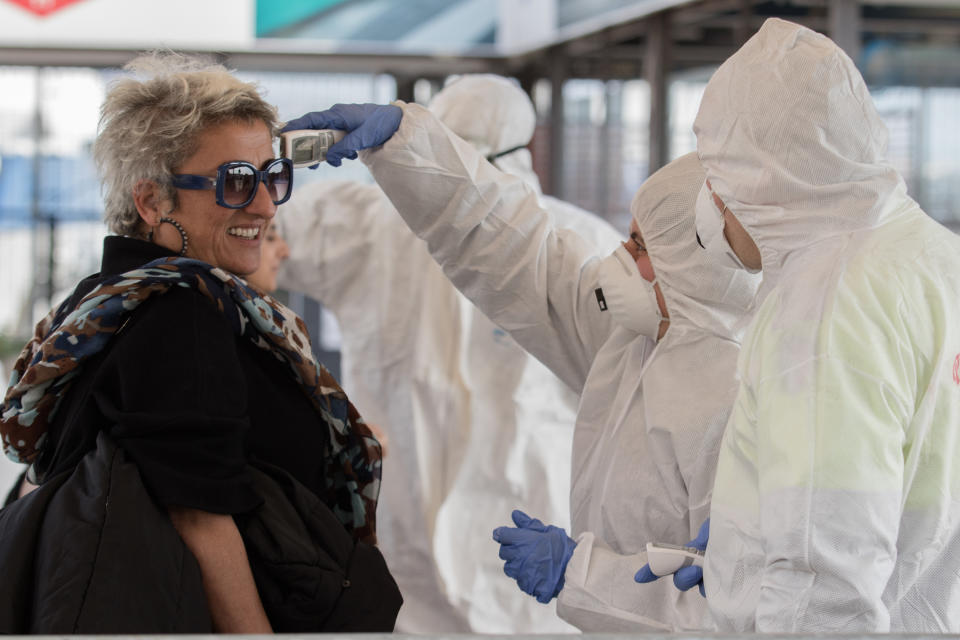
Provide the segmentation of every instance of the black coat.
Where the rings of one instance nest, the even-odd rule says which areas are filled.
[[[33,466],[41,480],[72,468],[96,445],[97,435],[104,430],[124,451],[128,460],[136,464],[148,492],[162,505],[173,505],[221,514],[238,514],[252,511],[259,504],[249,472],[249,461],[255,458],[283,468],[317,496],[327,497],[331,488],[322,463],[329,450],[329,426],[323,421],[285,363],[247,338],[235,335],[222,311],[199,291],[175,286],[163,294],[153,296],[134,311],[105,347],[83,362],[80,374],[71,382],[47,428],[47,442]],[[100,273],[80,281],[67,306],[74,309],[83,296],[108,279],[172,253],[161,247],[134,238],[107,236]]]
[[[105,433],[99,434],[96,450],[87,454],[76,468],[49,479],[38,489],[0,511],[0,563],[5,577],[0,582],[0,634],[103,634],[210,633],[212,628],[198,565],[172,525],[165,510],[150,497],[135,466]],[[391,631],[402,599],[377,548],[354,542],[329,509],[316,496],[283,471],[266,465],[253,465],[254,485],[263,502],[260,509],[237,518],[263,605],[276,632],[347,631]]]

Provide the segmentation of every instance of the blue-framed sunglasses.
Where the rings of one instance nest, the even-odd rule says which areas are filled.
[[[203,190],[216,189],[216,203],[224,208],[239,209],[252,203],[261,182],[265,185],[273,203],[278,205],[287,201],[292,193],[293,179],[293,162],[287,158],[278,158],[268,162],[263,170],[259,170],[251,163],[244,161],[231,161],[218,166],[216,177],[187,174],[172,174],[171,184],[176,188],[192,190]]]

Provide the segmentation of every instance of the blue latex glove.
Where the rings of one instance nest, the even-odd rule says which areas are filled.
[[[399,127],[403,113],[401,108],[395,105],[368,104],[337,104],[324,111],[311,112],[288,122],[281,132],[302,129],[336,129],[348,132],[343,139],[331,146],[326,155],[326,161],[333,166],[340,166],[343,158],[356,159],[358,150],[379,146],[388,140]]]
[[[520,510],[513,510],[512,518],[517,527],[498,527],[493,532],[493,539],[501,545],[499,557],[505,561],[504,572],[510,577],[516,579],[520,589],[533,596],[540,602],[546,604],[563,589],[565,570],[576,544],[561,527],[544,525],[540,520],[531,518]]]
[[[673,574],[673,580],[676,588],[682,591],[686,591],[697,585],[701,595],[705,597],[705,591],[703,581],[703,568],[694,566],[681,568]],[[702,551],[706,549],[709,536],[709,517],[701,526],[696,538],[685,545]],[[648,583],[656,580],[660,577],[653,574],[648,565],[644,565],[635,575],[635,581],[639,583]]]

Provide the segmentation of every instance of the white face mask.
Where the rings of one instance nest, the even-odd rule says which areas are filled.
[[[724,235],[724,217],[713,200],[711,192],[705,182],[698,195],[695,205],[695,223],[697,235],[700,243],[708,253],[719,258],[724,265],[733,268],[743,269],[751,273],[758,273],[760,269],[749,269],[735,253]]]
[[[661,321],[665,320],[658,307],[654,285],[657,281],[649,282],[642,277],[634,260],[626,248],[621,245],[609,256],[601,261],[598,276],[600,288],[595,291],[602,311],[609,310],[616,324],[657,341]]]

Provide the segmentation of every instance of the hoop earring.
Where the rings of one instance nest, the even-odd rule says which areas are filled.
[[[179,222],[169,217],[161,217],[159,223],[169,223],[175,227],[181,236],[182,246],[178,256],[184,257],[187,251],[189,242],[188,235]]]

